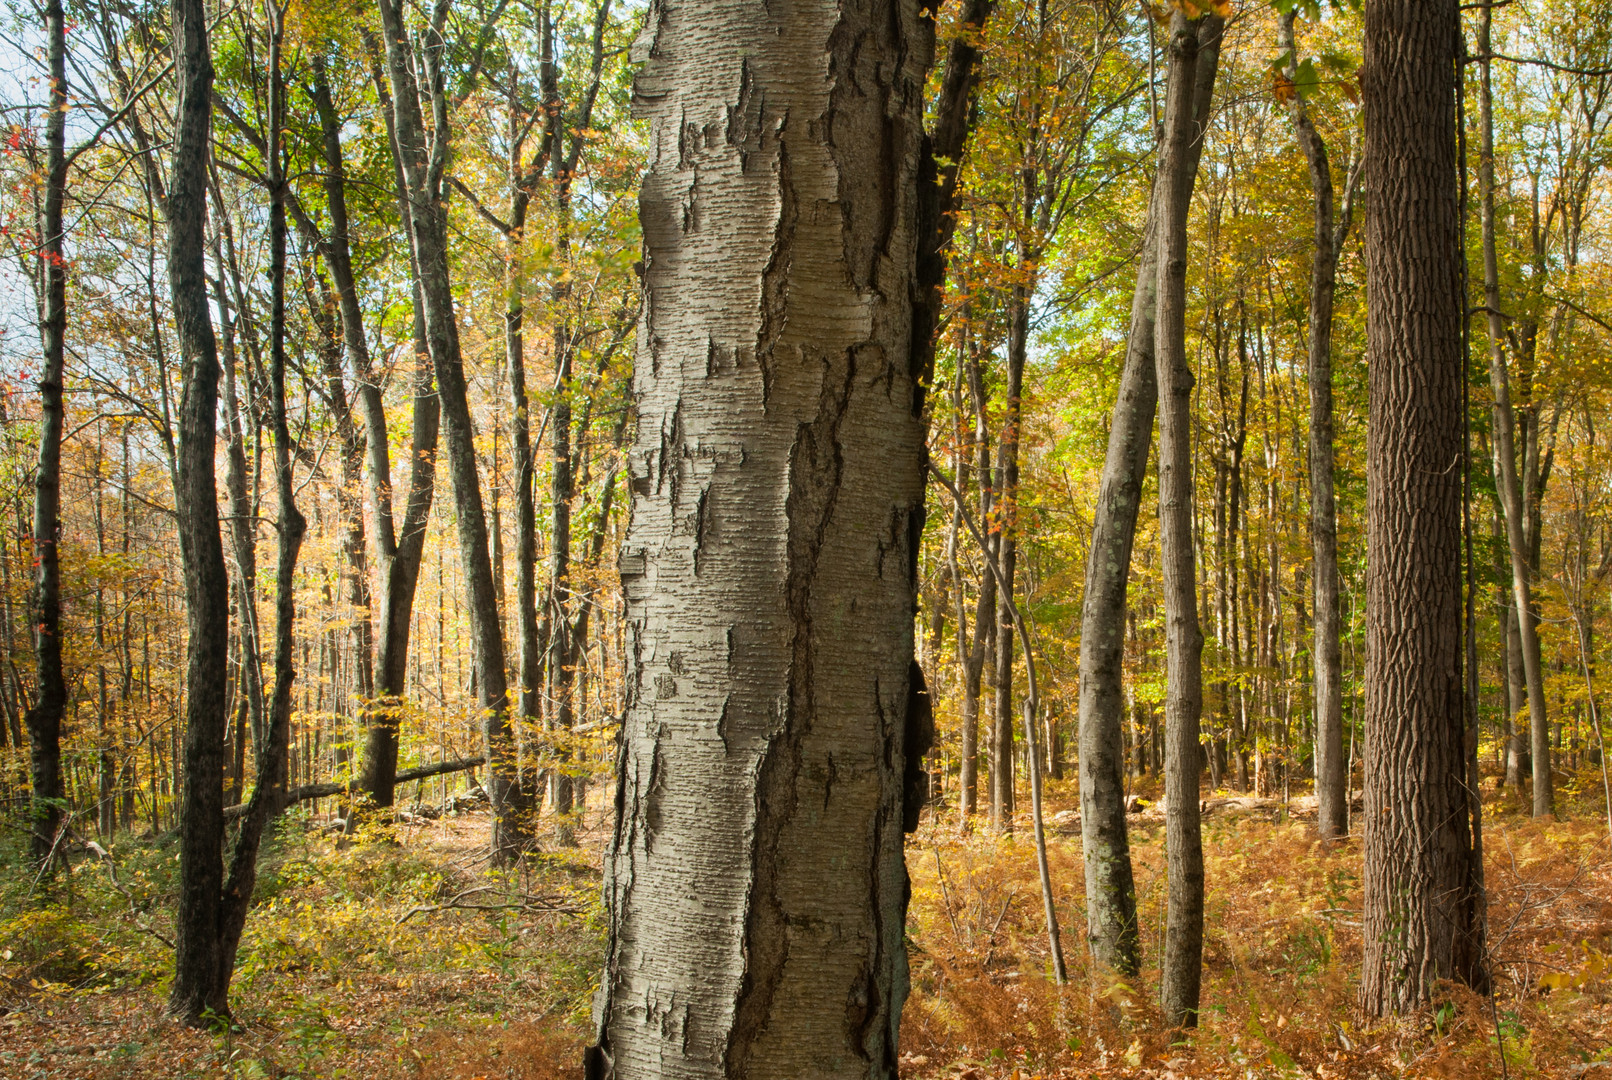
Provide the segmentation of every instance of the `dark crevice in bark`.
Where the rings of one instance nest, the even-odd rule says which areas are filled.
[[[788,956],[786,898],[782,895],[779,872],[780,841],[795,811],[803,741],[811,731],[816,715],[812,593],[825,534],[831,521],[844,466],[837,435],[850,395],[857,365],[853,351],[825,363],[818,416],[799,427],[791,450],[785,511],[788,524],[785,600],[791,631],[788,708],[763,757],[758,772],[752,861],[753,871],[744,939],[747,963],[729,1043],[728,1067],[730,1076],[746,1077],[750,1051],[766,1026]]]

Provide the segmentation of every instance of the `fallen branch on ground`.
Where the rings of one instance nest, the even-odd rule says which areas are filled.
[[[581,914],[585,909],[576,905],[562,902],[560,898],[521,893],[513,894],[514,899],[507,902],[487,904],[464,902],[467,898],[496,890],[497,886],[483,885],[463,890],[444,903],[431,905],[420,905],[412,908],[397,919],[394,925],[401,925],[416,915],[433,913],[448,910],[494,911],[501,910],[543,911],[567,914]]]
[[[401,771],[397,773],[394,782],[396,786],[448,773],[464,771],[478,767],[485,762],[485,756],[477,755],[471,757],[442,762]],[[303,785],[290,789],[285,798],[286,807],[301,801],[343,794],[356,795],[362,791],[356,780],[346,783],[327,783]],[[232,820],[245,815],[247,803],[226,807],[223,812],[224,820]]]

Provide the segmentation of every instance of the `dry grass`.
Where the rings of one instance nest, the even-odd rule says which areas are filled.
[[[1509,1077],[1612,1080],[1612,867],[1604,824],[1591,806],[1566,823],[1535,824],[1508,812],[1491,817],[1486,835],[1495,1001],[1450,986],[1436,1005],[1403,1020],[1366,1024],[1353,1007],[1360,955],[1358,846],[1319,844],[1307,824],[1267,812],[1207,818],[1205,832],[1209,892],[1202,1025],[1184,1040],[1170,1034],[1152,1003],[1159,973],[1151,966],[1130,986],[1095,978],[1086,960],[1079,837],[1055,837],[1049,851],[1072,983],[1053,986],[1029,828],[1009,838],[959,836],[952,822],[926,822],[909,848],[913,990],[903,1020],[903,1074],[919,1080],[1052,1077],[1203,1078],[1489,1078],[1501,1075],[1497,1019]],[[127,918],[122,895],[96,896],[94,867],[82,867],[71,912],[35,913],[0,923],[30,937],[0,968],[0,1077],[23,1079],[336,1077],[441,1080],[577,1077],[599,944],[597,914],[436,910],[397,922],[405,912],[494,880],[477,860],[487,821],[476,815],[342,850],[315,833],[277,852],[267,900],[255,909],[235,989],[237,1027],[212,1033],[186,1032],[159,1018],[167,956]],[[1158,962],[1165,886],[1160,822],[1134,817],[1133,845],[1146,959]],[[509,888],[596,901],[599,830],[578,855],[537,860]],[[153,852],[147,877],[131,856],[125,879],[161,898],[167,854]],[[1053,785],[1049,814],[1077,801],[1068,785]]]
[[[1165,889],[1161,825],[1135,818],[1132,839],[1147,968],[1133,986],[1096,977],[1086,958],[1079,840],[1055,838],[1050,851],[1071,985],[1054,987],[1028,827],[1012,838],[960,837],[950,825],[925,827],[908,861],[914,881],[914,992],[904,1017],[903,1044],[908,1074],[917,1077],[1079,1076],[1170,1077],[1488,1078],[1502,1075],[1497,1024],[1510,1077],[1612,1078],[1612,986],[1592,958],[1612,950],[1612,869],[1604,824],[1590,816],[1565,823],[1536,824],[1511,817],[1490,820],[1486,855],[1496,987],[1494,1002],[1452,985],[1434,1005],[1411,1017],[1369,1024],[1358,1014],[1354,997],[1361,955],[1359,853],[1356,841],[1323,846],[1306,823],[1260,814],[1205,820],[1208,893],[1202,1026],[1184,1039],[1169,1032],[1154,1007]],[[1055,793],[1048,812],[1069,807],[1073,792]],[[1549,974],[1574,984],[1551,991]]]

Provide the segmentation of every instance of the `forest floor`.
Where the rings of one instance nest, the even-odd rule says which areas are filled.
[[[1158,971],[1146,970],[1135,987],[1093,979],[1084,954],[1080,841],[1069,826],[1075,791],[1052,783],[1048,811],[1062,822],[1049,847],[1072,983],[1054,987],[1027,820],[1012,837],[960,836],[950,820],[926,821],[909,846],[913,993],[904,1013],[902,1075],[939,1080],[1029,1080],[1034,1077],[1234,1078],[1501,1077],[1537,1077],[1612,1080],[1612,854],[1599,800],[1572,803],[1569,821],[1533,824],[1503,799],[1490,807],[1485,833],[1495,994],[1492,1000],[1455,986],[1415,1017],[1366,1024],[1352,1004],[1361,952],[1358,839],[1329,847],[1314,840],[1312,825],[1277,802],[1217,802],[1205,820],[1208,903],[1202,1026],[1173,1045],[1150,1000]],[[122,840],[107,861],[88,852],[44,895],[15,869],[0,869],[0,1078],[405,1078],[409,1080],[577,1077],[600,950],[599,860],[604,830],[583,831],[578,849],[539,851],[512,873],[491,872],[481,855],[488,819],[473,811],[365,833],[347,844],[306,815],[291,815],[268,853],[232,989],[233,1023],[191,1032],[161,1018],[169,956],[160,914],[171,897],[177,854],[173,844]],[[1131,819],[1146,957],[1159,957],[1165,891],[1161,819],[1145,812]],[[12,850],[0,852],[0,867],[19,865]]]

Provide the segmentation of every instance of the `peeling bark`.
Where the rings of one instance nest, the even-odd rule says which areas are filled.
[[[915,606],[913,550],[921,523],[923,432],[910,365],[923,85],[934,31],[915,0],[805,1],[789,6],[661,0],[652,6],[634,57],[646,62],[634,92],[652,123],[650,166],[641,197],[647,294],[634,387],[641,424],[628,461],[633,518],[620,560],[628,607],[628,696],[618,777],[616,830],[606,867],[609,938],[589,1074],[631,1077],[895,1076],[898,1023],[907,988],[902,830],[907,737]]]

